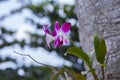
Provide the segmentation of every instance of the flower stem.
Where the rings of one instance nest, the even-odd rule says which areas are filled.
[[[103,75],[105,75],[104,70],[104,68],[105,67],[101,66],[102,72],[102,76],[103,80],[105,80],[105,76]]]
[[[93,75],[95,80],[99,80],[94,70]]]
[[[99,79],[95,71],[92,67],[89,68],[94,71],[91,71],[92,75],[93,73],[94,80],[99,80]]]

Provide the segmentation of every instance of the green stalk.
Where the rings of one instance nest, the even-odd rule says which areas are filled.
[[[105,75],[104,70],[104,66],[101,66],[102,72],[102,76],[103,80],[105,80]]]
[[[97,75],[96,74],[94,70],[92,73],[95,80],[99,80]]]
[[[93,74],[94,80],[99,80],[98,76],[96,75],[95,70],[92,69],[94,68],[90,67],[91,70],[94,70],[90,72]]]

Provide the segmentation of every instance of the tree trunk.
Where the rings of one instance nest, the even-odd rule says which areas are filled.
[[[79,36],[82,48],[84,51],[89,52],[93,50],[94,49],[93,44],[93,37],[95,33],[99,35],[100,37],[104,37],[106,41],[107,47],[106,63],[105,74],[106,74],[105,77],[106,79],[104,80],[120,80],[120,0],[76,0],[76,9],[75,9],[79,22]],[[99,65],[95,59],[94,66],[98,73],[100,70],[101,69],[97,66]],[[87,80],[93,80],[91,76],[88,75],[87,77],[90,78]]]

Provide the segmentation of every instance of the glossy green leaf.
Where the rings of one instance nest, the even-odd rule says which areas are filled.
[[[97,55],[98,46],[99,48],[100,41],[99,37],[96,35],[94,37],[94,44],[95,52]]]
[[[99,63],[102,64],[104,63],[105,59],[106,51],[106,47],[105,40],[104,39],[100,40],[98,36],[96,34],[94,37],[94,45],[96,57]]]
[[[80,48],[74,47],[70,47],[67,51],[66,53],[69,54],[71,54],[77,57],[82,59],[82,60],[86,62],[89,67],[93,65],[90,63],[90,59],[88,55],[86,54],[88,53],[86,53],[82,50]]]
[[[104,39],[102,39],[99,45],[96,57],[97,57],[98,62],[101,64],[103,64],[105,60],[106,50],[106,44]]]

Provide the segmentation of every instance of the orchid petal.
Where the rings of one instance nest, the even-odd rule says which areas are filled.
[[[64,45],[68,45],[69,43],[69,39],[68,38],[64,38],[63,41],[63,42]]]
[[[54,46],[56,49],[57,46],[61,46],[63,43],[63,41],[60,41],[60,36],[58,36],[54,42]]]
[[[54,47],[56,48],[58,45],[58,41],[56,39],[54,42]]]
[[[65,23],[63,23],[61,27],[62,32],[67,33],[70,29],[71,23],[67,22]]]
[[[55,31],[59,31],[60,29],[59,23],[60,22],[56,21],[55,26]]]
[[[58,46],[61,46],[63,43],[63,41],[60,41]]]
[[[48,30],[48,25],[43,25],[43,32],[44,30],[45,34],[49,34],[50,32],[49,28]]]
[[[45,38],[48,46],[50,49],[50,45],[49,45],[54,39],[54,37],[48,34],[46,34],[46,38]]]
[[[54,37],[57,36],[57,32],[54,30],[52,33],[53,38]]]

